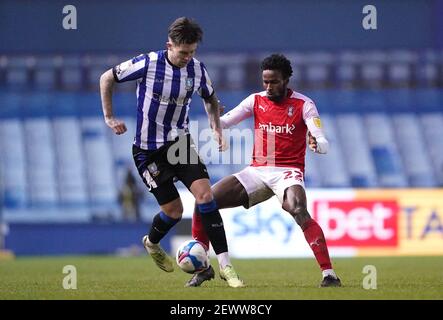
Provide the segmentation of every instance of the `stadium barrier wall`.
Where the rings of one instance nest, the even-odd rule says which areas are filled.
[[[128,256],[133,255],[146,254],[140,240],[146,234],[151,226],[144,223],[9,223],[5,243],[7,249],[13,251],[15,255],[20,256],[28,255],[32,256],[39,255],[82,255],[89,254],[93,255],[110,254],[115,254]],[[175,233],[172,230],[161,242],[165,250],[170,251],[170,238]]]
[[[307,189],[308,210],[323,228],[332,257],[426,255],[443,255],[443,189]],[[238,258],[256,258],[311,257],[312,253],[301,230],[289,214],[282,209],[277,199],[273,198],[248,210],[242,207],[221,210],[228,239],[231,256]],[[183,190],[182,195],[185,211],[185,219],[192,219],[193,198],[189,192]],[[190,238],[190,235],[176,235],[172,240],[172,250],[185,238]]]

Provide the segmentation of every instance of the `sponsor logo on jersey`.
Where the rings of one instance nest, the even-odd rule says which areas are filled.
[[[259,105],[258,104],[258,108],[264,112],[266,112],[266,110],[263,106]]]
[[[132,64],[132,61],[126,61],[122,63],[118,65],[117,65],[116,69],[116,73],[118,76],[122,73],[126,71]]]
[[[316,126],[316,127],[321,128],[322,128],[322,124],[320,118],[316,117],[315,118],[314,116],[313,121]]]
[[[152,92],[152,99],[155,101],[171,104],[175,104],[179,106],[183,106],[188,104],[190,99],[185,96],[183,97],[179,97],[175,98],[173,97],[160,95],[157,93]]]
[[[191,91],[193,89],[194,83],[194,79],[192,78],[186,78],[185,85],[186,92],[187,91]]]
[[[266,124],[259,123],[259,128],[268,132],[279,133],[289,134],[293,134],[293,130],[295,129],[295,125],[293,124],[290,126],[287,124],[283,126],[279,125],[275,125],[270,122]]]

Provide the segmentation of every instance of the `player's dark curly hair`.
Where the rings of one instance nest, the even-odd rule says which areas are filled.
[[[202,41],[203,32],[201,28],[195,20],[185,17],[180,17],[173,22],[170,26],[168,30],[168,37],[176,44],[190,44],[197,43]]]
[[[261,69],[262,71],[267,70],[279,70],[281,73],[284,79],[288,79],[292,76],[293,72],[290,61],[283,55],[281,54],[272,54],[264,59],[261,64]]]

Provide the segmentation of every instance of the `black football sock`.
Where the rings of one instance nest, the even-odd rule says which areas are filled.
[[[163,212],[162,211],[159,213],[154,217],[148,237],[150,242],[156,244],[160,242],[160,241],[168,232],[174,225],[180,221],[180,219],[174,219],[168,216]]]
[[[201,215],[201,219],[206,232],[208,236],[214,250],[217,255],[224,252],[228,252],[228,247],[222,218],[220,214],[215,199],[210,202],[202,204],[198,204],[197,207]]]

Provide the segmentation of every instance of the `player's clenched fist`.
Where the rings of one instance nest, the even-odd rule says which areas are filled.
[[[226,141],[223,136],[221,131],[214,130],[213,132],[214,136],[214,140],[216,140],[218,144],[218,149],[220,152],[225,151],[227,150],[229,146],[228,145],[226,142]]]
[[[317,142],[315,138],[316,137],[313,137],[311,133],[308,130],[308,145],[310,150],[314,152],[318,151],[317,150]]]
[[[115,134],[119,135],[125,133],[127,130],[126,126],[124,122],[115,118],[106,118],[105,121],[108,126],[113,130]]]

